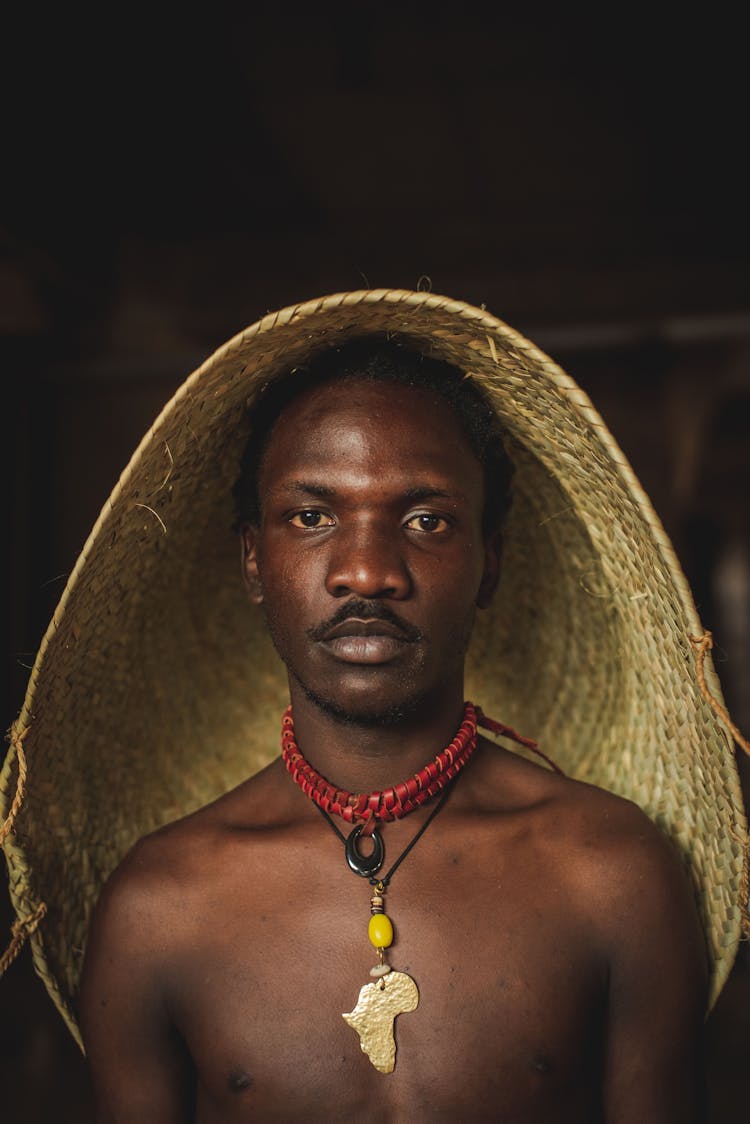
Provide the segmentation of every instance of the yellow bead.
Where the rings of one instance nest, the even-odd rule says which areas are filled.
[[[393,938],[393,927],[391,922],[387,915],[381,913],[373,915],[370,919],[368,929],[369,939],[375,948],[387,948],[392,944]]]

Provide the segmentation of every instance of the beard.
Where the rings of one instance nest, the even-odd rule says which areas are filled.
[[[292,669],[288,669],[290,675],[303,691],[308,700],[314,704],[321,712],[343,725],[370,728],[386,728],[405,723],[417,716],[425,706],[429,705],[435,694],[433,689],[415,689],[397,702],[381,705],[364,702],[359,703],[353,702],[342,703],[307,686]]]

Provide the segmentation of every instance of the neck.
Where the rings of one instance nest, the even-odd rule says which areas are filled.
[[[298,688],[290,688],[297,744],[307,760],[333,784],[352,791],[368,791],[393,785],[416,772],[451,742],[462,721],[464,706],[462,683],[451,698],[445,697],[422,706],[415,714],[382,726],[347,721],[329,714],[314,703]]]

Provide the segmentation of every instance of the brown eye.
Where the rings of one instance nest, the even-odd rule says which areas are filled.
[[[293,526],[304,529],[315,529],[325,526],[329,526],[333,525],[333,521],[332,517],[316,510],[304,510],[294,514],[289,521]]]
[[[441,532],[447,530],[448,526],[446,519],[435,514],[429,513],[420,513],[413,516],[407,521],[406,526],[413,529],[429,533]]]

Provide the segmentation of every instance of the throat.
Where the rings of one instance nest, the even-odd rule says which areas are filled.
[[[366,825],[370,831],[374,823],[399,819],[425,804],[449,785],[469,761],[477,745],[477,729],[476,710],[468,701],[464,706],[462,721],[448,745],[430,756],[426,763],[386,788],[370,788],[368,783],[350,791],[330,775],[326,775],[307,759],[298,744],[291,705],[283,715],[281,741],[283,762],[288,772],[299,787],[322,811],[339,817],[346,823]]]
[[[445,712],[435,712],[426,720],[403,721],[397,724],[365,725],[339,721],[317,709],[294,702],[292,708],[295,740],[299,750],[314,769],[334,786],[355,793],[389,788],[403,782],[421,770],[452,742],[464,718],[465,709],[463,699]]]

